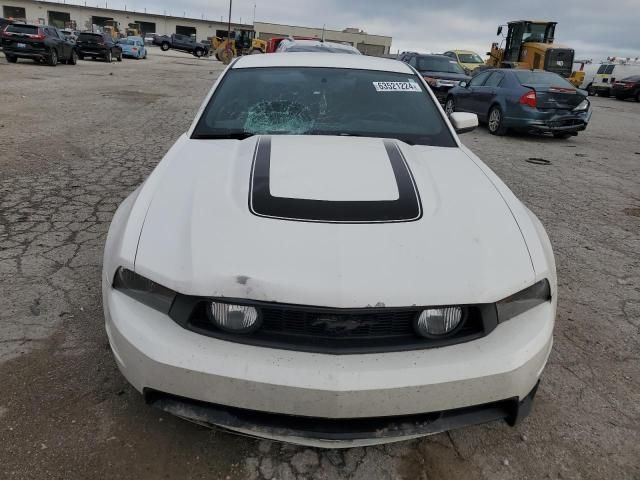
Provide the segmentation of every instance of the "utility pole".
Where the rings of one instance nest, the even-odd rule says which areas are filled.
[[[229,8],[228,29],[225,49],[222,53],[221,58],[224,64],[228,65],[232,61],[233,57],[233,50],[231,46],[231,26],[232,4],[232,0],[229,0]]]
[[[228,38],[227,36],[228,41],[230,40],[231,24],[232,6],[232,0],[229,0],[229,9],[228,28]]]
[[[256,5],[257,7],[256,3],[254,3],[253,16],[253,22],[251,23],[255,24],[256,12]]]

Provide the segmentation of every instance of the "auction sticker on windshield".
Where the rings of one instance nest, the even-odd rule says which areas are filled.
[[[406,82],[372,82],[377,92],[421,92],[419,85],[414,81],[410,81]]]

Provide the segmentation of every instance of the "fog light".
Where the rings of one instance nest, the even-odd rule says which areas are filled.
[[[451,333],[461,324],[463,310],[459,307],[445,307],[443,308],[435,308],[423,310],[415,323],[416,332],[420,335],[426,337],[437,337],[446,335]]]
[[[212,302],[210,307],[210,311],[214,324],[222,330],[232,333],[249,333],[255,331],[260,325],[260,317],[258,311],[255,307],[224,303]]]

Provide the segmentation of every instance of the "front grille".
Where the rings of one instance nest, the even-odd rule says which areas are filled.
[[[171,317],[186,328],[198,333],[239,343],[291,350],[339,354],[381,352],[431,348],[465,342],[484,336],[496,326],[495,307],[491,305],[474,305],[464,307],[465,313],[463,323],[451,336],[435,339],[428,339],[415,334],[413,323],[425,307],[393,308],[337,309],[254,302],[250,303],[259,308],[262,318],[262,324],[258,330],[249,334],[235,334],[220,331],[210,319],[207,312],[207,301],[190,297],[178,297],[170,313]],[[186,319],[180,319],[185,314]]]
[[[292,335],[311,335],[315,337],[342,338],[348,337],[353,338],[405,335],[412,332],[412,325],[417,313],[413,311],[394,311],[374,313],[338,314],[327,314],[297,310],[268,308],[262,309],[263,319],[262,331],[268,332]]]

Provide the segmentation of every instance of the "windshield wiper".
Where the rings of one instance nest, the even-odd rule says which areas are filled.
[[[239,131],[234,132],[222,133],[207,133],[195,134],[191,137],[194,139],[231,139],[242,140],[254,136],[255,134],[249,132]]]

